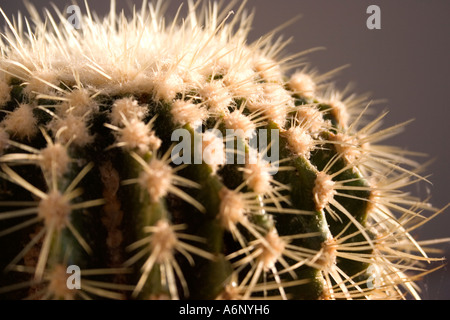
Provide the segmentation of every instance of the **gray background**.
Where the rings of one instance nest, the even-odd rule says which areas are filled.
[[[427,171],[433,184],[412,190],[423,196],[427,196],[427,189],[431,190],[433,205],[442,207],[449,202],[448,189],[450,156],[448,130],[450,110],[450,64],[448,60],[450,47],[450,0],[385,0],[381,1],[349,0],[248,0],[247,8],[256,8],[256,16],[249,40],[254,40],[300,13],[303,17],[280,32],[288,38],[293,36],[293,41],[286,49],[286,54],[294,53],[315,47],[323,46],[327,49],[311,53],[306,57],[312,66],[322,73],[343,65],[352,64],[335,78],[340,89],[351,82],[355,84],[357,93],[371,92],[374,99],[386,99],[387,102],[376,106],[380,112],[387,108],[390,112],[385,122],[385,127],[413,118],[417,119],[400,135],[388,140],[389,144],[404,146],[410,150],[423,152],[436,159]],[[450,272],[447,266],[426,278],[421,284],[423,299],[450,299]],[[441,237],[450,237],[450,209],[414,233],[418,239]],[[381,30],[370,30],[366,29],[367,7],[376,3],[381,9]],[[25,12],[21,1],[0,0],[0,5],[9,17],[19,10]],[[109,11],[109,0],[90,0],[90,8],[101,15]],[[134,2],[139,8],[142,1],[118,1],[118,10],[124,7],[127,13]],[[181,1],[172,0],[169,7],[169,15],[173,16]],[[47,0],[29,1],[40,9],[52,2]],[[440,245],[444,251],[443,255],[450,259],[450,244]],[[71,4],[70,0],[54,1],[61,9]],[[0,25],[5,25],[4,20],[0,16]]]

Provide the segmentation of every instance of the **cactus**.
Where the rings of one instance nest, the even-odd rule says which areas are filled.
[[[287,42],[271,33],[248,45],[246,41],[253,15],[245,12],[245,1],[234,14],[217,3],[199,2],[200,9],[189,0],[187,18],[166,25],[161,2],[144,6],[130,18],[116,16],[113,0],[110,15],[102,20],[89,13],[82,17],[79,31],[68,23],[63,13],[55,9],[61,24],[48,11],[45,20],[30,6],[31,21],[11,20],[2,12],[7,25],[1,40],[0,81],[0,232],[1,258],[0,293],[2,298],[67,299],[223,299],[277,298],[288,299],[376,299],[421,298],[415,281],[432,270],[429,263],[442,260],[430,246],[440,240],[418,241],[410,233],[443,211],[405,192],[407,186],[427,180],[420,175],[424,167],[410,159],[410,152],[376,143],[400,131],[406,123],[379,130],[384,114],[370,119],[368,96],[338,91],[330,80],[335,72],[321,75],[298,61],[301,55],[281,56]],[[70,266],[80,269],[81,288],[69,288]]]

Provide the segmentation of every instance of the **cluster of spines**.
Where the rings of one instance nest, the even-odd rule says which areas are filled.
[[[403,165],[416,165],[401,151],[372,144],[396,132],[401,126],[377,131],[384,114],[359,128],[366,109],[362,109],[364,98],[351,96],[346,100],[336,91],[319,89],[325,78],[302,70],[285,79],[281,70],[282,62],[272,58],[285,44],[265,38],[259,46],[245,47],[241,33],[233,36],[224,20],[219,26],[213,16],[205,18],[209,24],[203,31],[191,9],[188,20],[212,43],[222,36],[235,41],[233,51],[227,52],[225,46],[211,50],[206,42],[192,52],[180,50],[181,59],[174,63],[169,57],[153,67],[133,88],[114,73],[109,74],[100,61],[91,61],[89,71],[95,71],[97,80],[90,72],[74,68],[70,74],[43,70],[41,65],[29,66],[21,59],[11,61],[11,56],[24,55],[24,41],[11,22],[13,52],[4,49],[2,65],[4,79],[0,83],[0,102],[5,114],[1,122],[0,139],[4,201],[0,221],[22,221],[1,229],[3,239],[38,224],[36,232],[7,265],[7,269],[34,273],[34,280],[5,287],[2,292],[30,285],[39,293],[36,297],[75,298],[74,291],[67,291],[62,284],[60,272],[69,263],[82,264],[86,274],[101,276],[114,284],[89,280],[80,296],[151,298],[243,298],[275,296],[283,298],[386,298],[403,297],[402,286],[416,298],[418,294],[406,272],[423,270],[419,262],[433,260],[408,233],[430,219],[421,213],[430,210],[436,215],[442,211],[402,193],[401,188],[422,179],[417,172],[405,169]],[[201,125],[201,152],[209,157],[204,164],[174,166],[171,157],[171,131],[183,127],[194,136]],[[267,163],[262,155],[271,149],[254,152],[247,142],[256,128],[275,129],[280,133],[279,162]],[[246,146],[246,165],[229,165],[225,163],[227,152],[224,140],[205,130],[240,130],[243,134],[234,138]],[[189,53],[216,58],[199,71],[197,64],[189,71],[184,59]],[[159,6],[150,8],[153,32],[166,33],[156,21]],[[98,263],[97,248],[105,248],[110,255],[95,268],[84,261]],[[100,223],[104,239],[99,241],[90,232],[96,232],[94,223]],[[80,183],[95,195],[101,189],[100,198],[93,198],[79,187]],[[210,282],[198,289],[196,281],[201,275]],[[125,274],[115,282],[107,277],[114,273]],[[86,17],[86,28],[97,29],[92,20]],[[66,40],[75,40],[71,31],[65,30]],[[249,164],[249,157],[256,154],[257,160]],[[135,18],[129,25],[136,27],[139,20]],[[17,197],[27,191],[27,199]],[[243,19],[242,26],[248,26],[249,20]],[[112,89],[104,91],[109,82]]]

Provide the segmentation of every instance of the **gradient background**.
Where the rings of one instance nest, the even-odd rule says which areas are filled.
[[[322,73],[343,65],[352,64],[335,78],[339,88],[343,88],[349,83],[354,83],[356,93],[370,92],[373,99],[386,99],[387,102],[377,105],[377,111],[389,110],[384,127],[396,124],[412,118],[416,120],[407,127],[404,133],[388,140],[389,144],[403,146],[410,150],[426,153],[435,160],[427,170],[433,184],[412,190],[424,198],[430,190],[432,195],[431,202],[438,207],[442,207],[449,202],[450,156],[448,130],[450,118],[450,65],[449,61],[450,39],[450,0],[379,0],[375,1],[355,0],[249,0],[246,7],[257,10],[249,41],[253,41],[290,19],[301,13],[301,18],[281,31],[286,38],[294,37],[284,53],[290,54],[316,47],[323,47],[327,49],[308,54],[307,60],[312,66]],[[450,299],[450,270],[447,266],[425,278],[421,284],[423,299]],[[417,239],[450,237],[450,209],[415,232]],[[369,30],[366,26],[367,15],[366,10],[373,3],[381,8],[381,30]],[[26,14],[22,1],[0,0],[0,5],[9,18],[19,10]],[[61,9],[71,4],[71,0],[30,0],[39,11],[53,2]],[[89,6],[101,16],[109,11],[109,0],[91,0]],[[117,10],[124,9],[127,14],[134,3],[139,8],[142,0],[126,1],[117,0]],[[182,0],[171,0],[168,12],[169,17],[173,16]],[[444,250],[443,254],[450,261],[450,243],[439,246]],[[5,24],[4,19],[0,16],[1,29]],[[80,8],[85,11],[83,4]]]

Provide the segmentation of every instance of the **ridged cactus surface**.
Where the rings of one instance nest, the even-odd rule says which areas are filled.
[[[82,18],[79,31],[69,24],[60,10],[42,17],[31,7],[29,20],[2,18],[6,25],[0,44],[0,253],[0,297],[8,299],[30,298],[35,299],[239,299],[262,298],[302,299],[376,299],[421,298],[414,282],[433,268],[427,246],[440,241],[419,241],[410,233],[444,210],[409,195],[405,189],[412,184],[425,182],[419,165],[403,149],[378,144],[401,130],[406,123],[387,128],[379,127],[386,113],[371,118],[369,97],[336,90],[330,80],[334,71],[320,76],[299,59],[302,55],[282,55],[287,42],[271,33],[250,44],[246,41],[253,17],[245,12],[245,3],[233,13],[224,4],[188,2],[186,18],[163,19],[162,1],[136,10],[132,16],[116,15],[114,5],[108,17],[98,20],[92,12]],[[81,271],[81,288],[70,288],[67,281],[74,267]]]

